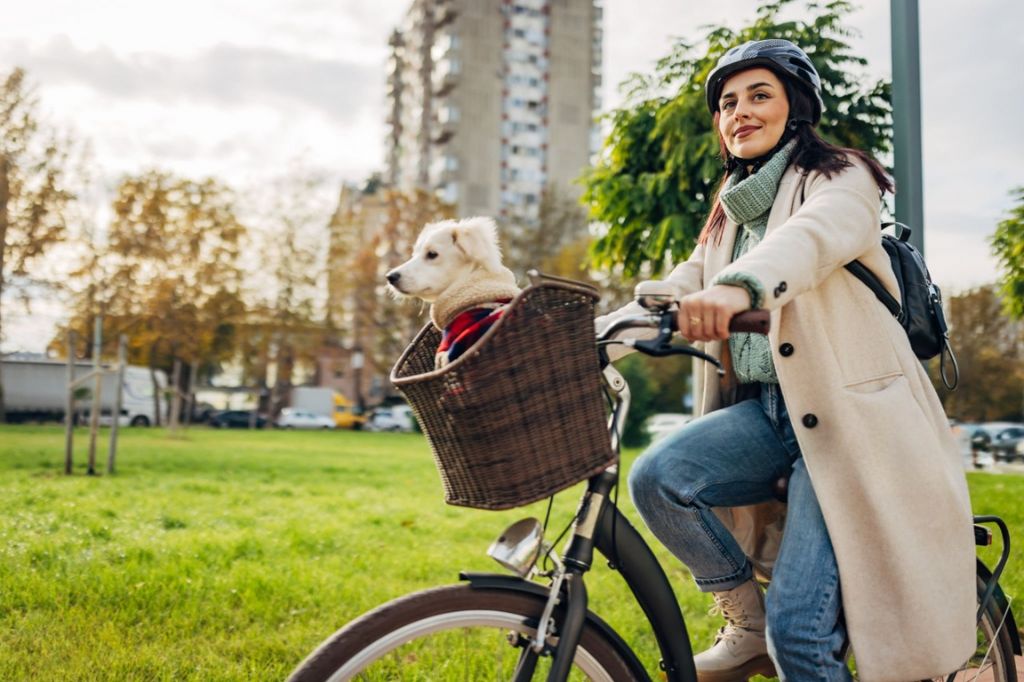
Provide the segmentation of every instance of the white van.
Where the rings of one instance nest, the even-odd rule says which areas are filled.
[[[411,432],[415,430],[415,423],[412,411],[408,405],[398,405],[376,408],[365,428],[374,431]]]
[[[2,369],[5,410],[10,421],[63,420],[67,395],[67,365],[65,361],[48,359],[4,359]],[[148,367],[128,365],[125,369],[123,385],[120,425],[147,426],[156,423],[155,411],[161,407],[154,398],[155,390],[162,393],[168,383],[164,371],[156,371],[156,390]],[[111,423],[110,415],[115,401],[116,373],[105,372],[101,384],[101,423]],[[84,413],[91,408],[91,393],[95,382],[89,380],[79,386],[75,409]],[[92,371],[93,365],[89,362],[75,362],[74,375],[78,379]]]

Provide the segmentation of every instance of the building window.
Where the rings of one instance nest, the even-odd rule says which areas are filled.
[[[458,201],[458,187],[456,183],[450,182],[444,186],[440,193],[440,198],[445,202],[451,204],[456,204]]]

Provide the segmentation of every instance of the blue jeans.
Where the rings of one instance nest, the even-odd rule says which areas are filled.
[[[778,385],[763,384],[758,399],[745,400],[697,419],[650,447],[634,464],[628,480],[633,500],[649,529],[688,567],[701,591],[725,591],[752,578],[751,562],[711,508],[755,504],[773,499],[775,480],[789,474],[787,518],[781,546],[766,599],[768,649],[781,680],[803,681],[850,680],[849,674],[840,654],[846,635],[842,619],[838,571],[834,551]]]

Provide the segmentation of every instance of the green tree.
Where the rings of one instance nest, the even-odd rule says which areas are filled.
[[[0,313],[4,295],[35,284],[30,269],[53,245],[64,240],[67,233],[65,211],[75,198],[67,183],[69,142],[61,139],[41,122],[38,115],[38,101],[30,88],[23,70],[15,67],[0,84]],[[0,380],[0,422],[5,421],[2,382]],[[3,330],[0,315],[0,340]]]
[[[645,428],[645,421],[655,413],[674,413],[689,412],[684,406],[683,400],[689,389],[692,364],[688,358],[653,358],[634,352],[615,364],[628,383],[631,396],[630,412],[623,434],[623,444],[628,447],[638,447],[647,444],[650,438]]]
[[[658,388],[654,372],[644,356],[634,352],[617,363],[617,367],[630,387],[630,411],[622,436],[622,444],[627,447],[639,447],[644,445],[650,440],[644,425],[647,418],[657,411],[656,398]]]
[[[1024,318],[1024,186],[1013,189],[1011,193],[1016,203],[1009,216],[998,224],[996,231],[992,238],[993,250],[1003,271],[1000,289],[1003,296],[1004,310],[1015,319]]]
[[[805,19],[782,21],[780,13],[795,0],[779,0],[761,7],[753,23],[739,30],[711,26],[699,41],[678,40],[669,55],[659,61],[652,76],[634,75],[627,85],[626,105],[610,114],[612,127],[600,162],[584,177],[584,200],[591,208],[591,217],[608,226],[590,251],[594,265],[606,269],[620,268],[625,278],[644,273],[655,275],[689,255],[697,239],[723,171],[719,157],[719,141],[705,103],[704,82],[718,59],[729,47],[751,40],[783,37],[801,46],[810,56],[822,78],[825,109],[819,129],[830,142],[879,154],[890,149],[890,85],[885,80],[867,84],[862,73],[866,60],[853,54],[847,41],[854,31],[844,25],[844,18],[854,9],[851,3],[841,0],[821,4],[807,1]]]

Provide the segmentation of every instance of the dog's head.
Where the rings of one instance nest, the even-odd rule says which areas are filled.
[[[399,294],[416,297],[431,303],[443,292],[458,282],[477,275],[514,278],[509,270],[502,265],[496,225],[492,219],[484,217],[476,217],[459,221],[448,220],[426,225],[417,240],[410,259],[387,273],[386,278],[391,288]]]

